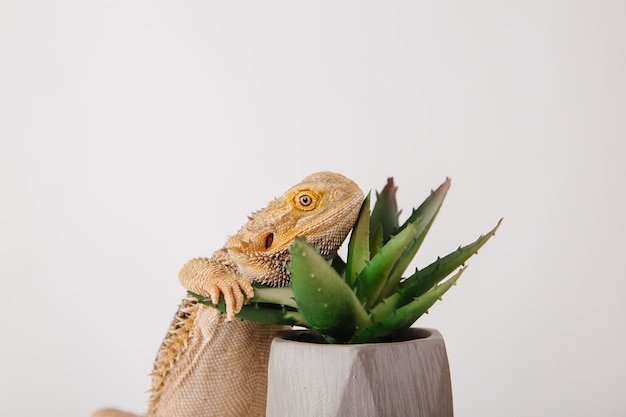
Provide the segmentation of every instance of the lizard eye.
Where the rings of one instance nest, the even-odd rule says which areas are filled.
[[[310,196],[306,195],[302,195],[299,197],[299,201],[302,206],[308,206],[312,203],[312,199]]]
[[[269,233],[265,238],[265,249],[269,249],[273,243],[274,235],[273,233]]]
[[[294,203],[299,209],[307,211],[313,210],[317,205],[317,199],[315,194],[309,191],[302,191],[297,193],[294,199]]]

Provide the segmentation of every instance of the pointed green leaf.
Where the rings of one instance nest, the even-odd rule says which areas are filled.
[[[370,193],[368,193],[361,207],[359,215],[351,234],[348,246],[348,252],[345,277],[346,281],[350,287],[354,287],[358,275],[370,259],[369,248],[369,235],[370,213]]]
[[[419,225],[419,221],[415,221],[389,240],[372,259],[368,265],[361,272],[356,283],[357,291],[357,295],[367,310],[378,300],[385,285],[392,269],[414,238],[415,232]]]
[[[431,191],[430,195],[418,208],[413,211],[411,216],[407,219],[400,229],[402,230],[410,224],[421,218],[420,226],[416,231],[416,238],[395,265],[389,277],[388,282],[382,293],[382,297],[387,297],[395,292],[402,277],[408,266],[413,259],[426,236],[437,215],[449,189],[451,184],[451,180],[448,177],[435,191]]]
[[[290,248],[291,258],[291,264],[290,268],[294,293],[300,311],[307,321],[311,328],[340,342],[348,340],[356,333],[370,326],[371,321],[351,288],[337,273],[319,253],[319,252],[302,238],[296,238]]]
[[[303,315],[299,312],[270,302],[271,303],[255,303],[244,305],[241,311],[235,315],[238,319],[248,320],[272,324],[297,325],[297,326],[310,327]],[[190,295],[196,298],[198,302],[217,309],[222,313],[226,313],[226,305],[223,298],[220,298],[220,302],[217,306],[212,303],[210,299],[189,291]]]
[[[413,210],[411,215],[400,227],[400,231],[409,224],[418,218],[421,218],[425,220],[423,227],[430,227],[442,204],[451,185],[451,178],[447,178],[436,190],[430,192],[430,194],[418,208]]]
[[[421,270],[417,270],[414,274],[402,282],[399,287],[400,297],[397,305],[402,305],[419,296],[427,291],[434,285],[466,262],[472,256],[494,235],[503,220],[501,218],[496,226],[486,234],[480,236],[477,240],[470,244],[462,247],[444,257],[437,260]]]
[[[466,268],[462,268],[456,274],[446,281],[439,285],[434,286],[426,293],[398,309],[393,311],[385,320],[376,324],[353,338],[349,343],[365,343],[382,339],[391,335],[397,334],[409,328],[419,317],[425,313],[442,297],[445,292],[453,286],[460,277]]]
[[[401,296],[400,292],[397,292],[383,299],[379,302],[371,309],[370,313],[372,321],[377,322],[381,322],[391,314],[398,306]]]
[[[276,287],[258,286],[253,282],[254,292],[254,296],[251,301],[255,303],[268,303],[291,307],[295,309],[298,307],[294,296],[293,288],[291,286],[281,287]]]
[[[389,177],[386,184],[380,193],[377,192],[377,199],[371,214],[370,230],[375,230],[379,224],[381,225],[383,234],[383,242],[385,243],[389,240],[391,236],[397,233],[399,224],[398,216],[399,216],[396,199],[396,194],[397,188],[394,183],[393,178]]]
[[[460,266],[464,264],[477,250],[485,244],[490,237],[494,234],[500,224],[501,219],[497,226],[486,235],[481,237],[476,241],[438,260],[421,270],[417,270],[414,274],[401,283],[398,291],[381,300],[371,311],[371,317],[374,322],[379,322],[383,320],[399,307],[409,302],[414,298],[423,294],[435,285],[447,277]]]
[[[383,238],[383,227],[379,224],[373,232],[370,232],[370,241],[369,245],[370,249],[370,259],[372,259],[384,245]]]

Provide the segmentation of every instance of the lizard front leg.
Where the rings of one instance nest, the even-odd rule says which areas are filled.
[[[226,250],[222,249],[214,253],[211,258],[195,258],[186,263],[179,273],[179,280],[183,287],[198,294],[210,297],[213,304],[218,305],[221,294],[223,295],[227,311],[227,320],[233,320],[236,313],[240,311],[247,299],[251,299],[254,295],[254,291],[250,281],[239,274],[230,262],[229,256]]]

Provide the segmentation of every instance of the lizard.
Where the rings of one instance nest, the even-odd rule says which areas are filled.
[[[198,302],[196,298],[187,296],[183,299],[158,350],[151,375],[152,384],[146,417],[253,417],[265,415],[268,359],[271,340],[288,326],[237,320],[235,316],[246,302],[254,297],[253,281],[277,287],[287,285],[290,281],[288,249],[296,236],[304,236],[308,242],[317,246],[324,257],[330,260],[336,253],[355,223],[364,198],[363,192],[352,180],[338,173],[324,171],[309,175],[278,198],[273,199],[265,208],[252,213],[243,227],[209,258],[202,257],[189,260],[179,272],[179,281],[185,289],[209,298],[216,305],[223,296],[227,313],[223,314],[213,307]],[[134,414],[109,408],[95,411],[92,417],[138,417]]]

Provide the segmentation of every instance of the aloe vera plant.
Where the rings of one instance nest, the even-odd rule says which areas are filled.
[[[365,198],[357,221],[352,230],[345,262],[337,256],[329,263],[302,237],[296,238],[290,248],[291,260],[290,267],[291,285],[281,288],[271,288],[255,285],[255,297],[236,315],[241,319],[280,324],[298,325],[315,330],[332,343],[363,343],[392,340],[404,332],[454,285],[465,270],[465,262],[494,235],[502,220],[491,230],[473,242],[458,249],[404,278],[404,273],[416,254],[442,205],[451,183],[449,178],[429,195],[423,203],[401,224],[395,195],[397,188],[390,177],[370,210],[370,194]],[[192,293],[201,302],[212,306],[210,301]],[[218,308],[225,312],[223,299]]]

